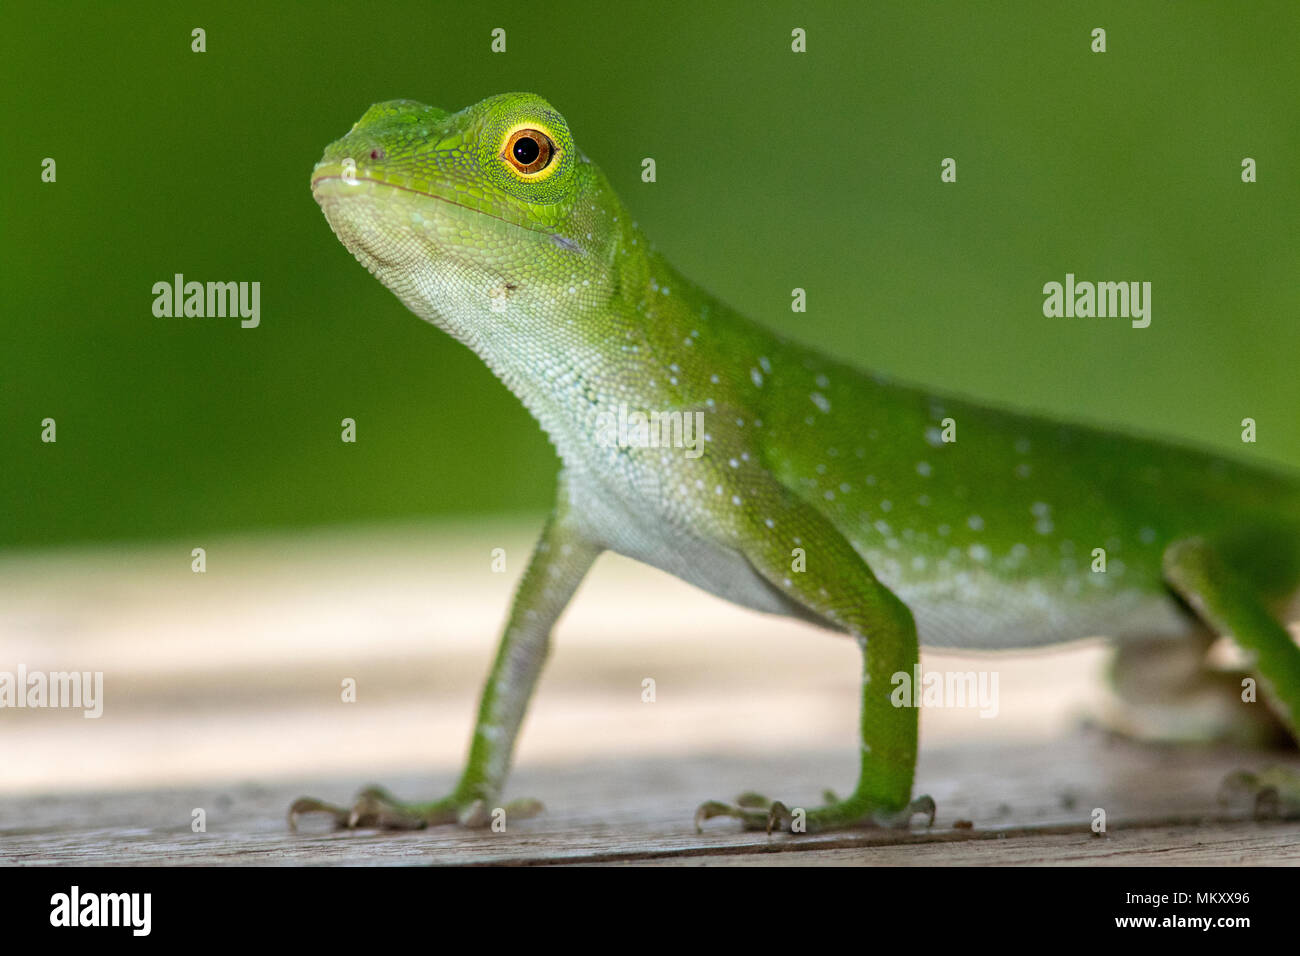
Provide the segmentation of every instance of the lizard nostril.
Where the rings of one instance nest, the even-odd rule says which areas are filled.
[[[386,152],[381,148],[376,148],[371,150],[370,157],[373,160],[381,160],[385,158]]]

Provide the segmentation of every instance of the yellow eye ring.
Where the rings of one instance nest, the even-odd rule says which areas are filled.
[[[533,177],[547,169],[558,151],[550,137],[540,130],[532,127],[524,127],[511,132],[500,155],[518,174]]]

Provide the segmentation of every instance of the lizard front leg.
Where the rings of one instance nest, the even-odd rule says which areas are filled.
[[[481,827],[490,823],[511,765],[516,738],[547,653],[552,628],[601,550],[578,533],[569,519],[569,503],[562,484],[559,502],[547,523],[518,588],[492,669],[484,686],[466,767],[452,795],[427,803],[401,803],[380,787],[363,789],[352,808],[340,808],[309,797],[296,800],[289,810],[291,827],[300,813],[332,814],[338,827],[375,827],[393,829],[411,829],[456,822],[468,827]],[[529,817],[541,811],[540,803],[525,800],[504,806],[507,819]]]
[[[749,829],[789,828],[805,832],[868,825],[906,826],[914,814],[926,814],[933,823],[934,803],[928,796],[911,799],[918,733],[918,714],[916,708],[894,706],[892,675],[912,672],[920,654],[916,626],[908,607],[876,578],[864,560],[826,517],[779,486],[771,483],[764,489],[751,489],[752,497],[736,510],[743,515],[731,532],[735,544],[758,573],[789,599],[831,627],[849,633],[862,648],[860,768],[857,784],[851,796],[839,801],[827,793],[828,804],[801,811],[747,793],[733,805],[711,800],[697,810],[696,825],[714,816],[735,816]],[[796,572],[792,566],[792,552],[802,548],[807,569]]]

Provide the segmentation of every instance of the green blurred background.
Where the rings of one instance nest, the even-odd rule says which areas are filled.
[[[756,318],[855,363],[986,400],[1172,435],[1241,454],[1239,420],[1256,417],[1261,441],[1248,454],[1300,467],[1300,324],[1297,319],[1300,4],[1091,3],[639,4],[507,3],[116,5],[8,3],[0,17],[0,88],[9,179],[0,194],[0,546],[34,546],[103,539],[188,537],[213,531],[546,509],[554,486],[555,455],[527,413],[472,354],[407,311],[336,242],[308,191],[312,163],[372,102],[404,96],[455,109],[502,90],[531,89],[553,101],[659,247],[687,274]],[[1151,280],[1154,322],[1144,331],[1119,320],[1043,318],[1041,286],[1070,272],[1091,280]],[[155,319],[151,286],[180,272],[190,279],[261,281],[261,328],[244,330],[236,319]],[[808,313],[789,312],[792,287],[808,289]],[[939,183],[942,158],[958,159],[958,183]],[[790,53],[791,28],[807,29],[808,53]],[[358,420],[358,443],[339,441],[341,418]],[[58,444],[40,443],[40,421],[58,420]],[[508,53],[489,52],[492,28],[507,29]],[[1105,27],[1109,52],[1090,52],[1090,30]],[[1242,157],[1256,158],[1259,182],[1241,183]],[[40,182],[41,159],[57,159],[58,183]],[[658,183],[639,181],[644,156],[657,159]],[[191,53],[191,28],[207,30],[207,53]]]

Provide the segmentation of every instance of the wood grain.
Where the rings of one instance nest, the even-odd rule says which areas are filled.
[[[983,717],[973,709],[923,710],[918,789],[935,797],[940,813],[934,829],[805,836],[751,834],[718,819],[696,834],[692,814],[701,801],[756,789],[791,805],[815,805],[824,786],[845,790],[853,783],[858,667],[853,644],[792,622],[742,611],[632,562],[603,557],[558,629],[553,655],[526,724],[509,795],[538,797],[549,807],[541,818],[508,822],[506,833],[440,829],[400,834],[328,831],[322,819],[290,833],[284,811],[304,793],[345,804],[363,783],[381,782],[403,797],[426,800],[450,789],[468,740],[478,689],[536,522],[386,528],[0,555],[0,668],[101,670],[105,676],[105,715],[93,721],[74,711],[0,709],[0,863],[121,865],[614,864],[1295,864],[1300,857],[1300,824],[1251,821],[1248,807],[1222,808],[1214,800],[1224,773],[1278,759],[1259,755],[1137,747],[1083,728],[1080,717],[1101,707],[1105,647],[1093,640],[1047,655],[924,656],[927,668],[996,669],[1001,683],[997,715]],[[208,548],[207,574],[189,571],[193,546]],[[506,548],[508,574],[489,570],[493,547]],[[1106,836],[1088,829],[1094,807],[1107,814]],[[190,831],[195,807],[206,812],[207,833]],[[340,699],[345,679],[356,680],[357,702]],[[644,679],[655,681],[655,702],[643,700]]]

